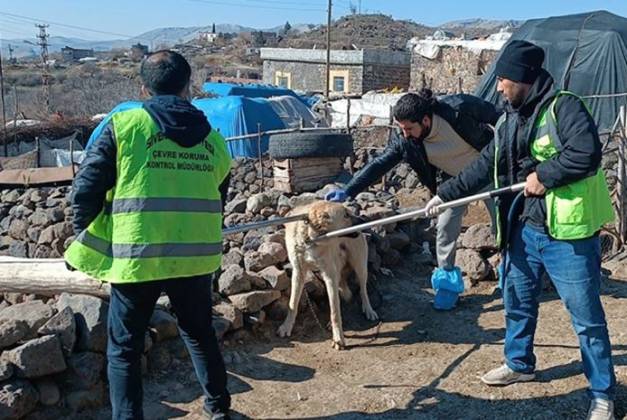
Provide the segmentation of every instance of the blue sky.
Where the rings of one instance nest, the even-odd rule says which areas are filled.
[[[128,35],[133,36],[159,27],[176,26],[204,26],[213,23],[233,23],[260,28],[276,26],[288,21],[292,23],[323,23],[326,19],[326,0],[110,0],[104,1],[78,0],[0,0],[0,38],[11,38],[32,36],[35,32],[33,19],[41,19],[52,22],[49,30],[51,34],[97,40],[119,38]],[[479,17],[491,19],[522,19],[603,9],[627,17],[627,0],[466,0],[385,0],[361,0],[361,7],[364,12],[380,12],[398,19],[409,19],[429,25],[435,25],[452,20]],[[334,0],[334,14],[338,16],[349,13],[349,3],[357,5],[360,0]],[[81,28],[67,28],[54,23],[78,26]],[[106,33],[93,32],[86,29],[101,31]],[[24,17],[7,16],[7,13]]]

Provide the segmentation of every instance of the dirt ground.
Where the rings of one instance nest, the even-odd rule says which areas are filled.
[[[383,321],[380,327],[363,319],[355,302],[343,306],[344,323],[350,349],[339,352],[331,348],[330,333],[317,325],[306,308],[302,309],[292,339],[279,339],[274,334],[277,323],[268,326],[243,342],[227,346],[225,351],[235,419],[333,419],[348,420],[364,418],[391,419],[483,419],[488,418],[511,419],[562,419],[584,418],[587,409],[586,382],[582,373],[577,339],[571,328],[568,315],[554,292],[545,292],[540,310],[540,319],[536,337],[536,354],[538,358],[537,381],[500,388],[487,387],[480,383],[479,376],[502,362],[503,306],[494,282],[486,282],[466,293],[456,311],[443,313],[432,310],[427,273],[423,270],[415,270],[411,260],[404,269],[395,271],[393,276],[378,278],[372,288],[373,302]],[[189,360],[175,364],[170,371],[150,376],[145,383],[145,411],[147,419],[183,418],[188,419],[202,418],[202,400]],[[627,416],[627,281],[606,278],[603,287],[603,300],[608,319],[618,380],[616,407],[617,419]],[[105,409],[80,414],[76,419],[107,419],[111,413]]]

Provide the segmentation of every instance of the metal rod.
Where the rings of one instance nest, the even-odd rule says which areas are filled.
[[[301,129],[297,128],[276,130],[262,131],[261,134],[264,135],[282,134],[303,131],[326,131],[330,132],[341,131],[341,128],[321,127],[305,127]],[[225,138],[225,141],[231,141],[247,139],[252,138],[256,138],[258,134],[257,133],[247,134],[248,135],[234,136]]]
[[[6,109],[4,89],[4,82],[2,61],[2,57],[0,52],[0,91],[2,110],[3,138],[4,136],[4,153],[5,157],[8,157],[8,137],[6,123]]]
[[[227,228],[222,230],[222,235],[228,235],[245,232],[250,230],[279,225],[300,221],[307,219],[307,214],[301,214],[282,218],[279,218],[263,221],[247,224],[239,225]]]
[[[357,225],[347,228],[337,230],[320,236],[314,239],[315,242],[322,240],[346,235],[352,233],[361,231],[371,227],[393,223],[425,216],[426,212],[424,208],[413,210],[401,214],[388,217]],[[495,197],[506,194],[520,191],[524,189],[525,183],[523,182],[514,185],[486,192],[473,195],[444,203],[438,206],[439,210],[444,210],[449,208],[453,208],[468,204],[472,202]]]
[[[259,171],[261,182],[261,188],[263,188],[263,182],[264,178],[263,173],[263,164],[262,160],[261,143],[261,124],[257,123],[258,128],[257,139],[258,158],[259,162],[259,167],[260,165]]]
[[[326,55],[325,84],[325,99],[328,104],[329,99],[330,89],[330,76],[331,38],[331,32],[332,4],[332,0],[328,0],[327,19]]]

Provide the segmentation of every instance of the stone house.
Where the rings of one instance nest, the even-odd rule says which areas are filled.
[[[409,86],[410,78],[410,57],[407,52],[378,49],[366,49],[362,50],[332,50],[330,60],[330,92],[337,95],[360,95],[373,90],[398,88],[406,90]],[[316,92],[324,92],[326,85],[326,50],[306,49],[271,48],[261,48],[260,55],[263,62],[263,83],[275,85],[297,90]]]

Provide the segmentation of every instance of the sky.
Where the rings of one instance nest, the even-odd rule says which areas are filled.
[[[284,24],[287,20],[291,23],[312,23],[317,24],[326,22],[326,0],[109,0],[96,2],[92,0],[0,0],[0,39],[31,37],[36,33],[34,23],[50,23],[49,34],[81,38],[89,40],[107,40],[135,36],[147,31],[162,27],[208,26],[214,23],[230,23],[257,28],[267,28]],[[602,9],[627,17],[627,0],[455,0],[361,0],[361,9],[363,13],[379,12],[400,19],[409,19],[419,23],[434,26],[453,20],[481,17],[487,19],[527,19],[537,17],[568,14]],[[335,17],[350,13],[350,4],[359,7],[360,0],[334,0],[333,13]]]

